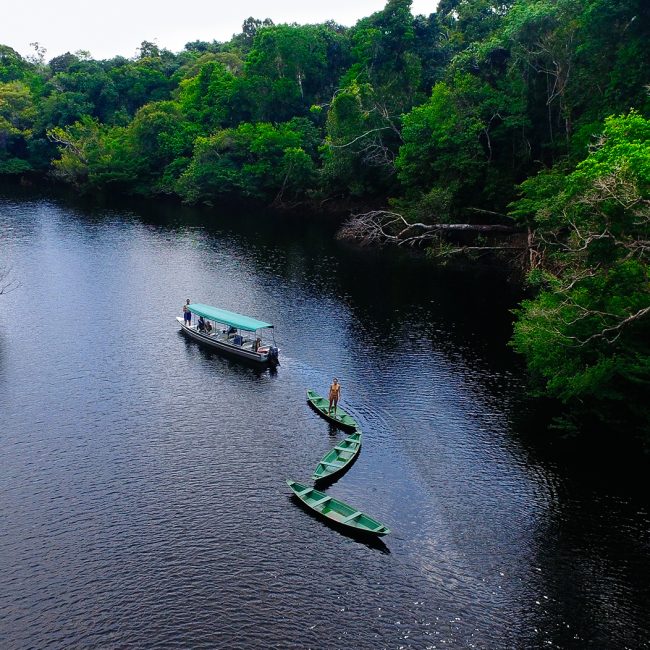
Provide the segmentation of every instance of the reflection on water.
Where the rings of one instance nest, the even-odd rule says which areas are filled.
[[[648,511],[644,502],[579,485],[526,445],[523,411],[540,419],[523,397],[522,369],[506,346],[517,291],[495,275],[432,269],[423,261],[384,251],[360,251],[333,240],[334,223],[246,214],[215,214],[155,205],[109,208],[8,194],[0,199],[1,254],[21,278],[21,287],[3,300],[0,346],[0,407],[5,425],[1,435],[0,500],[0,637],[2,647],[130,647],[134,646],[233,647],[642,647],[648,638]],[[365,441],[358,462],[327,491],[387,524],[394,532],[377,545],[343,535],[292,502],[284,479],[307,479],[326,450],[345,436],[307,408],[305,388],[325,392],[333,374],[343,381],[342,404],[360,423]],[[248,366],[205,349],[179,334],[174,318],[187,297],[274,322],[283,364],[275,372]]]

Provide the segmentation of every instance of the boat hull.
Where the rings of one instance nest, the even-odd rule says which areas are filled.
[[[339,407],[337,407],[337,415],[328,414],[329,401],[315,393],[313,390],[307,390],[307,400],[309,404],[317,413],[330,422],[346,430],[353,431],[358,430],[358,424],[352,417]]]
[[[341,501],[315,489],[288,479],[287,483],[294,494],[305,506],[330,522],[351,533],[379,537],[389,534],[390,529],[371,517]]]
[[[325,455],[318,464],[312,476],[313,481],[326,481],[338,477],[349,468],[356,459],[361,447],[362,439],[362,432],[358,430],[346,438],[329,451]]]
[[[221,334],[207,334],[197,331],[196,328],[186,326],[181,317],[177,317],[176,319],[180,326],[182,331],[189,337],[211,348],[226,354],[231,355],[254,362],[261,364],[267,364],[271,362],[268,352],[260,354],[252,350],[248,350],[241,346],[231,343],[227,340],[220,338]]]

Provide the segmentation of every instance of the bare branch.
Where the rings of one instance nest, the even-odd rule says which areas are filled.
[[[612,343],[620,336],[624,327],[650,313],[650,305],[628,316],[615,325],[610,327],[605,328],[601,331],[588,337],[580,342],[579,345],[583,346],[595,339],[605,339],[607,342]],[[610,339],[608,335],[615,332],[616,333],[614,337]]]
[[[344,148],[349,146],[362,139],[375,132],[392,129],[389,125],[388,127],[381,127],[370,130],[358,136],[351,141],[346,143],[342,145],[338,145],[331,143],[327,143],[329,147],[334,148]]]
[[[354,215],[345,223],[339,232],[339,238],[357,241],[363,244],[391,244],[399,246],[409,246],[434,241],[440,234],[458,232],[489,233],[513,233],[518,231],[514,228],[503,224],[432,223],[410,222],[401,214],[383,210],[376,210],[365,213]],[[524,246],[482,246],[478,247],[467,247],[467,250],[485,250],[489,249],[498,250],[524,248]]]
[[[72,137],[63,137],[63,129],[49,129],[46,133],[48,139],[52,142],[71,150],[85,165],[88,161],[83,151],[74,141]]]

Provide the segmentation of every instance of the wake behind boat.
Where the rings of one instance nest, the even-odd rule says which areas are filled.
[[[242,358],[261,363],[279,364],[278,349],[274,341],[270,342],[262,340],[262,334],[265,330],[273,332],[273,325],[250,317],[200,303],[185,305],[186,316],[189,312],[189,318],[181,317],[176,318],[183,332],[192,338],[220,351]]]

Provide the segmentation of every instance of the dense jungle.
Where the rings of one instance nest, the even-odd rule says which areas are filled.
[[[526,283],[526,296],[516,311],[511,344],[527,362],[532,390],[555,405],[554,427],[569,435],[613,436],[650,449],[650,265],[650,4],[641,0],[441,0],[433,14],[412,16],[410,0],[389,0],[384,9],[347,28],[332,22],[311,25],[281,24],[250,17],[229,42],[190,42],[177,54],[145,40],[134,58],[93,59],[89,52],[79,51],[51,58],[37,42],[28,58],[0,44],[0,175],[24,186],[56,181],[84,194],[106,193],[171,199],[183,203],[211,206],[225,202],[315,213],[335,211],[348,215],[340,235],[365,243],[418,248],[439,265],[458,258],[519,269]],[[9,288],[6,272],[0,290]]]

